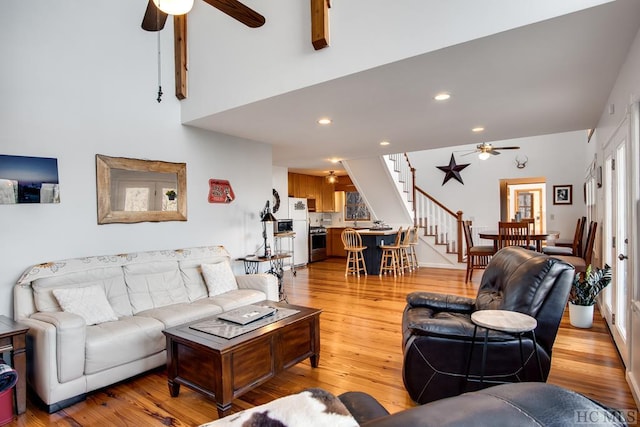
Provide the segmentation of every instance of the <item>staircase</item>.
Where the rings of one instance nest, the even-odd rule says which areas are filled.
[[[465,269],[463,256],[464,246],[462,239],[462,211],[454,212],[436,200],[423,190],[414,185],[415,170],[411,165],[405,153],[384,156],[385,162],[391,172],[391,176],[397,184],[398,191],[401,193],[407,209],[413,213],[414,223],[421,230],[418,257],[422,265],[441,268],[458,269]]]
[[[394,228],[416,225],[421,229],[417,253],[419,264],[423,266],[452,269],[465,269],[467,265],[463,264],[462,212],[455,213],[414,185],[415,170],[411,166],[405,153],[377,157],[347,160],[341,162],[368,207],[373,219],[383,220]]]

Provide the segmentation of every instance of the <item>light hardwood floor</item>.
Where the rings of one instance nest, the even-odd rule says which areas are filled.
[[[319,367],[314,369],[307,360],[293,367],[235,401],[233,405],[234,411],[265,403],[277,398],[311,387],[320,387],[337,394],[352,390],[364,391],[374,396],[392,413],[414,406],[403,387],[401,337],[400,323],[406,295],[412,291],[425,290],[475,297],[482,271],[475,272],[473,282],[464,285],[464,271],[421,268],[416,272],[398,278],[371,276],[357,278],[344,276],[344,260],[335,258],[298,270],[296,278],[289,271],[284,274],[289,303],[321,308],[321,351]],[[10,424],[16,426],[192,426],[216,419],[217,411],[213,402],[183,386],[178,398],[170,398],[164,369],[158,369],[149,373],[90,394],[87,400],[53,414],[42,412],[29,400],[27,412]],[[613,344],[605,324],[597,313],[593,329],[578,329],[570,326],[566,312],[553,349],[552,368],[548,382],[580,392],[607,405],[621,409],[630,409],[636,406],[624,377],[624,368]]]

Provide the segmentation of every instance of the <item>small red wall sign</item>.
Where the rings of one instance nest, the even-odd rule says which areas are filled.
[[[209,179],[209,194],[208,199],[209,203],[229,203],[233,201],[235,197],[233,190],[228,180]]]

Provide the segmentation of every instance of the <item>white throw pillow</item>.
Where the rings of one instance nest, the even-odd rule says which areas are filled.
[[[52,291],[58,302],[64,311],[79,315],[85,319],[87,325],[92,325],[110,321],[119,320],[106,297],[103,287],[99,285],[90,286],[74,288],[59,288]]]
[[[226,261],[221,262],[201,265],[202,271],[206,285],[208,289],[208,293],[210,297],[222,294],[229,291],[238,289],[237,283],[233,272],[230,266],[230,264]]]

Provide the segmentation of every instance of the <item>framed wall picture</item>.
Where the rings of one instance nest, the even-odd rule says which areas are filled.
[[[553,203],[555,205],[572,205],[572,185],[553,185],[553,198],[554,196]]]

